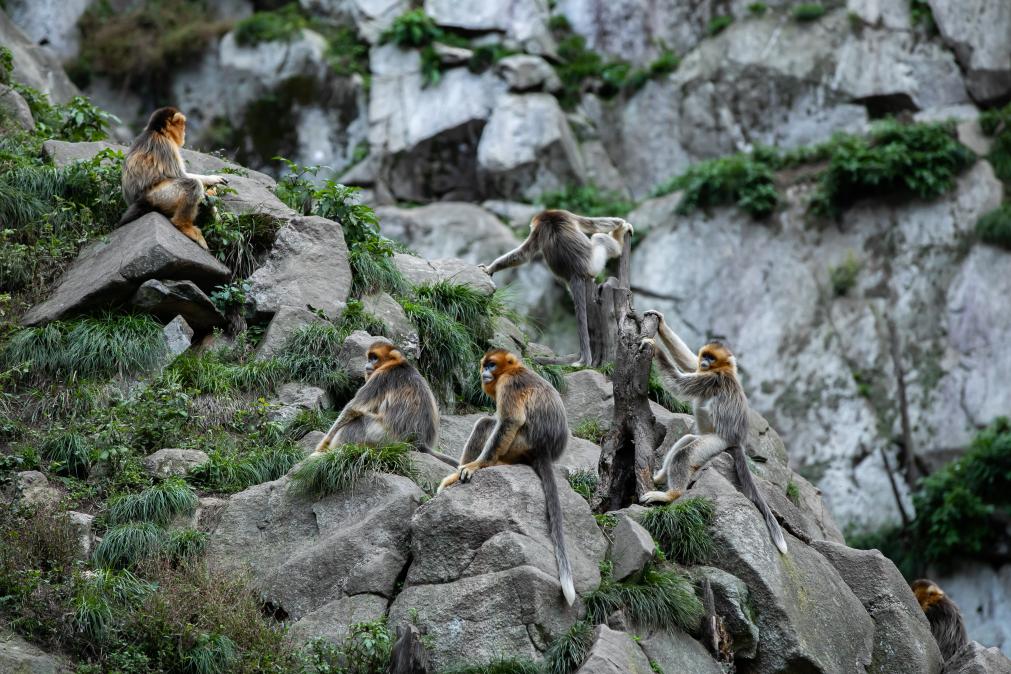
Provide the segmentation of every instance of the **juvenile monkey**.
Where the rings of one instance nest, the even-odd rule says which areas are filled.
[[[516,354],[496,348],[486,353],[480,366],[483,390],[496,401],[496,416],[479,419],[468,438],[458,470],[445,478],[439,488],[439,492],[458,481],[468,482],[477,470],[495,465],[520,463],[530,465],[540,478],[545,496],[549,533],[554,545],[561,586],[566,601],[570,605],[575,601],[575,593],[571,567],[565,548],[562,514],[553,466],[565,450],[569,435],[564,406],[558,392],[536,373],[526,368]]]
[[[757,487],[749,469],[744,449],[748,439],[748,401],[738,378],[736,358],[723,343],[715,342],[704,345],[696,358],[684,343],[665,323],[661,314],[650,310],[658,319],[658,333],[662,342],[673,355],[674,363],[662,348],[654,348],[656,361],[681,393],[693,400],[696,433],[683,436],[667,451],[661,468],[653,477],[654,482],[667,481],[668,491],[649,491],[639,499],[645,503],[670,503],[681,496],[694,472],[719,453],[728,449],[732,452],[742,491],[756,506],[764,517],[774,543],[781,553],[786,554],[787,546],[781,528]],[[656,346],[652,339],[646,339],[642,343]]]
[[[124,165],[121,180],[123,196],[129,207],[118,224],[123,225],[153,211],[163,214],[184,234],[205,249],[209,248],[200,230],[193,224],[207,188],[227,182],[225,178],[218,176],[206,176],[187,173],[180,151],[185,141],[186,116],[175,108],[165,106],[152,113],[144,130],[129,149]]]
[[[391,442],[406,442],[452,466],[458,464],[455,460],[434,450],[438,433],[439,413],[435,398],[426,380],[394,345],[384,340],[377,340],[369,347],[365,372],[366,381],[344,408],[337,419],[314,451],[318,453],[343,444],[379,445]]]
[[[912,582],[911,587],[921,608],[929,621],[932,633],[939,648],[944,662],[953,657],[969,640],[961,612],[957,606],[936,583],[927,579],[920,579]]]
[[[575,365],[590,365],[592,361],[587,321],[586,294],[594,278],[602,271],[608,259],[621,256],[625,236],[633,233],[633,226],[622,218],[610,217],[588,218],[562,210],[547,210],[534,215],[530,224],[530,234],[516,249],[503,255],[484,268],[490,276],[501,270],[521,265],[540,252],[552,273],[568,286],[575,305],[580,345],[580,357]]]

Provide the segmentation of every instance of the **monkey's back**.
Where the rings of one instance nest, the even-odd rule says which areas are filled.
[[[183,177],[180,157],[172,142],[156,132],[144,131],[131,146],[126,157],[121,177],[121,183],[124,199],[128,205],[140,199],[151,188],[163,180]]]
[[[715,432],[730,445],[744,447],[749,433],[748,402],[740,383],[731,373],[719,373],[711,375],[716,386],[712,387],[712,395],[703,399],[696,399],[694,403],[694,412],[699,433]]]
[[[380,373],[384,380],[375,382],[387,388],[389,393],[380,412],[384,417],[384,422],[390,434],[405,441],[415,442],[434,450],[438,433],[439,412],[434,396],[426,380],[411,364],[405,362]],[[373,383],[374,376],[367,384]]]
[[[572,220],[573,216],[565,211],[550,210],[540,213],[537,217],[536,237],[539,249],[542,253],[545,262],[554,275],[567,283],[573,276],[592,277],[591,265],[592,249],[588,238]]]
[[[533,371],[525,369],[520,373],[513,376],[508,384],[512,394],[519,397],[518,403],[524,406],[526,422],[520,431],[522,438],[533,453],[545,453],[552,462],[557,461],[564,452],[568,441],[569,433],[564,405],[560,396],[553,386]]]

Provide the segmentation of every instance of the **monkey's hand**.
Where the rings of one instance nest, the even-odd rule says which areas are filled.
[[[676,500],[681,496],[681,492],[676,490],[671,490],[667,491],[651,491],[644,493],[640,499],[640,503],[648,504],[653,503],[670,503]]]
[[[632,224],[625,220],[622,220],[622,228],[625,234],[630,235],[634,233],[634,228]]]
[[[644,318],[649,315],[653,315],[656,317],[659,324],[663,324],[665,322],[663,314],[660,312],[652,309],[644,312],[643,315]]]
[[[459,480],[459,472],[455,472],[446,477],[442,481],[437,489],[437,494],[442,492],[445,488],[455,483]]]
[[[492,276],[494,272],[490,270],[488,265],[482,264],[478,264],[478,269],[490,276]]]
[[[203,177],[202,181],[205,187],[209,187],[220,184],[228,184],[228,180],[224,177],[219,175],[210,175]]]
[[[642,338],[640,342],[639,349],[640,352],[644,352],[648,348],[652,348],[655,350],[656,347],[655,340],[651,338]]]

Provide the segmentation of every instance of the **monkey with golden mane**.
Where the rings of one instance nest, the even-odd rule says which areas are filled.
[[[658,318],[658,335],[663,345],[671,352],[671,357],[651,339],[643,340],[643,346],[652,345],[657,362],[681,394],[692,399],[695,422],[695,433],[683,436],[667,451],[661,468],[653,477],[654,483],[666,479],[668,490],[647,492],[639,499],[645,503],[668,503],[677,499],[684,493],[693,474],[707,462],[725,450],[731,450],[742,492],[752,501],[763,515],[773,541],[782,554],[787,554],[787,545],[782,530],[752,477],[744,449],[748,441],[749,423],[749,404],[738,377],[736,359],[727,346],[719,342],[712,342],[702,347],[696,356],[667,325],[659,312],[648,311]],[[667,450],[666,443],[660,449]]]
[[[435,398],[426,380],[393,344],[385,340],[377,340],[368,348],[365,372],[366,381],[344,409],[314,451],[318,453],[343,444],[358,444],[375,446],[393,442],[405,442],[414,445],[417,450],[430,454],[451,466],[458,465],[455,459],[435,451],[439,424],[439,412]]]
[[[565,548],[563,519],[553,465],[562,455],[567,445],[569,434],[564,406],[558,392],[546,380],[527,368],[515,354],[501,349],[495,349],[486,353],[481,362],[481,375],[483,390],[496,401],[496,416],[479,419],[474,426],[465,446],[458,470],[445,478],[439,488],[439,492],[458,481],[468,482],[477,470],[497,465],[526,464],[532,467],[541,481],[545,496],[549,535],[553,542],[563,595],[570,606],[576,600],[571,567]]]
[[[187,173],[180,151],[185,142],[186,116],[172,106],[157,110],[151,115],[144,130],[129,149],[124,165],[121,179],[123,196],[128,208],[118,224],[123,225],[153,211],[164,214],[179,231],[207,250],[207,244],[199,228],[194,225],[200,204],[209,187],[228,182],[222,176],[207,176]]]
[[[911,584],[911,588],[930,625],[932,634],[936,641],[944,661],[951,659],[969,640],[962,615],[958,607],[935,582],[927,579],[918,579]]]
[[[584,217],[562,210],[545,210],[532,217],[529,236],[515,249],[503,255],[484,268],[489,275],[525,263],[539,252],[552,273],[568,286],[575,306],[581,355],[575,365],[589,365],[593,363],[588,331],[586,297],[593,280],[605,267],[607,260],[621,255],[625,236],[633,233],[633,226],[623,219],[614,217]]]

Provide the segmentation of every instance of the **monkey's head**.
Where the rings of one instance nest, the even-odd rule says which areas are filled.
[[[155,111],[150,117],[145,130],[149,132],[162,134],[168,137],[177,145],[181,147],[185,142],[186,116],[175,107],[164,107]]]
[[[365,369],[365,378],[368,379],[376,373],[382,371],[386,370],[406,362],[404,355],[391,343],[385,340],[376,340],[369,348],[367,355],[367,361]]]
[[[485,354],[481,362],[481,374],[482,388],[486,394],[494,398],[500,377],[522,370],[523,365],[518,356],[504,349],[492,349]]]
[[[945,593],[936,583],[928,579],[918,579],[910,585],[922,610],[927,611],[927,609],[945,598]]]
[[[699,372],[727,372],[735,374],[737,369],[735,357],[726,345],[721,342],[715,341],[707,344],[700,349],[698,356],[698,366]]]

